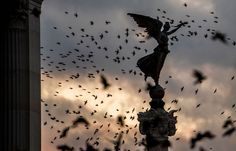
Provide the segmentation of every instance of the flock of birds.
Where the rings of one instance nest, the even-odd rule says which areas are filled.
[[[106,38],[110,31],[106,30],[101,32],[97,35],[93,35],[89,34],[90,27],[96,26],[96,21],[90,21],[86,27],[81,27],[80,32],[75,32],[71,26],[66,27],[70,30],[70,33],[65,35],[65,38],[73,38],[78,40],[77,47],[72,50],[62,52],[52,49],[41,47],[42,67],[41,66],[42,80],[42,84],[48,80],[55,78],[59,74],[66,75],[68,71],[68,68],[73,67],[79,72],[69,75],[68,79],[58,82],[58,88],[62,88],[64,83],[77,82],[81,76],[85,76],[84,72],[89,79],[95,79],[99,77],[102,87],[104,91],[108,90],[113,85],[104,74],[106,74],[105,69],[97,66],[97,62],[95,61],[96,53],[101,53],[101,49],[105,61],[112,65],[112,63],[118,64],[130,61],[137,56],[138,53],[143,52],[148,53],[147,49],[143,47],[147,40],[147,35],[134,29],[126,28],[123,33],[118,34],[114,37],[114,41],[117,40],[122,41],[120,45],[115,50],[102,45],[102,40]],[[117,151],[121,149],[123,144],[125,143],[124,138],[128,135],[131,129],[135,129],[134,136],[134,142],[135,146],[146,146],[144,137],[140,140],[137,136],[138,130],[138,123],[132,127],[125,123],[126,120],[136,120],[136,115],[131,115],[128,113],[135,113],[135,108],[133,108],[129,111],[126,111],[122,116],[114,117],[106,112],[103,119],[111,118],[115,118],[119,128],[119,131],[115,133],[114,138],[109,142],[115,145],[113,149],[105,148],[104,151],[108,151],[113,150]],[[201,36],[204,38],[214,40],[218,40],[224,44],[231,44],[235,46],[236,42],[222,33],[214,29],[209,28],[203,29],[208,20],[202,20],[202,23],[192,19],[190,15],[186,15],[186,20],[188,23],[184,30],[188,29],[187,33],[178,35],[184,37],[190,37]],[[78,106],[79,110],[65,109],[64,113],[68,116],[72,114],[78,116],[70,125],[65,127],[61,130],[57,130],[58,135],[50,142],[53,144],[59,139],[63,139],[68,137],[68,132],[76,128],[80,125],[84,125],[87,130],[97,121],[92,122],[89,117],[85,117],[83,113],[80,109],[85,108],[89,101],[87,100],[82,103],[84,104]],[[56,145],[56,148],[61,151],[73,151],[77,150],[84,151],[97,151],[101,142],[99,137],[95,138],[95,135],[106,126],[102,124],[97,128],[96,128],[92,137],[89,136],[85,141],[86,149],[71,146],[66,143]],[[50,129],[54,128],[53,124],[68,124],[59,117],[52,115],[50,106],[58,106],[58,104],[50,104],[50,101],[42,99],[43,109],[47,116],[48,121],[43,122],[44,126],[52,125]],[[209,131],[204,132],[198,132],[190,141],[190,148],[195,148],[198,142],[204,139],[214,139],[216,135]],[[222,136],[224,137],[232,135],[236,130],[234,124],[236,121],[231,118],[233,117],[228,117],[222,127],[225,131]],[[194,85],[198,85],[204,82],[208,78],[202,71],[193,69],[193,77],[195,78]],[[135,67],[131,69],[120,68],[121,74],[126,75],[128,74],[130,77],[137,76],[143,77],[143,74]],[[129,56],[122,56],[122,51],[126,51],[127,47],[134,35],[139,40],[137,45],[133,46],[132,50]],[[157,9],[157,13],[164,15],[159,18],[168,21],[172,25],[179,23],[173,19],[167,17],[167,11],[159,9]],[[77,85],[81,90],[85,91],[94,98],[95,101],[99,97],[91,91],[87,90],[84,85]],[[173,45],[179,41],[179,36],[172,36],[170,39],[170,45]],[[66,15],[73,15],[74,19],[78,19],[80,15],[76,12],[65,12]],[[219,17],[215,16],[215,12],[210,12],[214,19],[213,23],[218,24],[219,22]],[[104,24],[109,29],[113,22],[105,19]],[[197,31],[201,29],[206,31],[204,35],[200,35]],[[57,47],[61,47],[64,43],[60,41],[56,42]],[[98,110],[94,109],[89,116],[94,116]],[[59,91],[54,91],[54,98],[60,95]],[[151,83],[147,83],[146,90],[149,90],[152,85]],[[178,100],[176,99],[171,101],[171,104],[177,104]],[[58,31],[60,28],[54,25],[53,30]],[[200,146],[199,151],[206,151],[206,149]],[[198,30],[191,30],[193,26],[197,26]],[[59,55],[59,61],[55,59],[55,55]],[[180,87],[180,92],[184,91],[184,86]],[[138,88],[137,93],[141,93],[142,88]],[[97,107],[104,103],[102,101],[94,107]],[[121,82],[117,74],[116,81]],[[112,97],[112,94],[108,93],[106,97]],[[108,123],[107,128],[108,130],[112,123]],[[187,3],[184,3],[183,7],[188,7]],[[233,81],[235,77],[233,75],[230,80]],[[198,94],[198,89],[196,89],[194,94]],[[199,108],[201,104],[197,104],[196,108]],[[75,139],[80,141],[80,136]],[[108,54],[112,51],[114,52],[109,56]],[[215,89],[213,93],[217,93],[217,89]],[[235,108],[235,104],[233,104],[231,108]],[[168,85],[168,80],[164,82]],[[82,95],[76,95],[78,98]],[[144,106],[142,109],[147,110]],[[170,80],[173,76],[169,76]],[[119,88],[120,92],[123,88]],[[81,50],[86,48],[86,51]],[[182,110],[179,107],[179,112]],[[178,141],[180,137],[175,140]],[[143,102],[145,105],[146,101]]]

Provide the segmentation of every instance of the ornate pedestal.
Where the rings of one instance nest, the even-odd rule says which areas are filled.
[[[161,99],[163,98],[165,93],[164,92],[163,88],[161,86],[157,85],[157,86],[151,89],[149,93],[152,99],[150,103],[151,108],[147,111],[138,113],[138,121],[140,122],[139,129],[141,134],[146,135],[146,139],[147,143],[148,151],[168,151],[169,144],[168,137],[168,136],[172,136],[175,134],[176,130],[175,124],[177,123],[176,117],[172,114],[177,111],[176,110],[172,110],[168,112],[164,110],[164,101]]]

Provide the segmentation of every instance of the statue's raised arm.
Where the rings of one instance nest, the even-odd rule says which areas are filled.
[[[188,22],[183,22],[178,25],[174,27],[176,27],[176,28],[168,32],[167,31],[167,35],[170,35],[174,33],[180,28],[183,26],[186,26],[184,25],[188,24]]]

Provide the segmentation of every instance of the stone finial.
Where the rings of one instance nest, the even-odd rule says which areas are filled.
[[[156,86],[150,89],[149,94],[152,99],[162,99],[164,97],[165,93],[164,89],[159,85]]]

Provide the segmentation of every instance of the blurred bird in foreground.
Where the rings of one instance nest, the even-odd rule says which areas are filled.
[[[198,70],[194,70],[193,73],[193,75],[196,80],[194,83],[195,85],[198,84],[202,83],[203,81],[207,79],[207,78],[205,75],[204,76],[202,72]]]
[[[196,143],[204,139],[205,138],[211,139],[215,138],[215,135],[210,132],[211,131],[207,131],[204,133],[199,133],[201,132],[197,133],[196,137],[193,137],[191,140],[191,148],[193,149],[196,145]]]
[[[61,145],[57,146],[57,149],[63,151],[74,151],[74,147],[70,147],[67,145]]]
[[[103,88],[104,90],[109,88],[111,86],[108,82],[107,78],[103,75],[101,75],[100,78],[101,78],[101,82],[103,86]]]
[[[226,35],[226,34],[219,32],[215,32],[212,37],[212,40],[215,40],[213,41],[218,40],[222,42],[222,43],[227,44]]]

